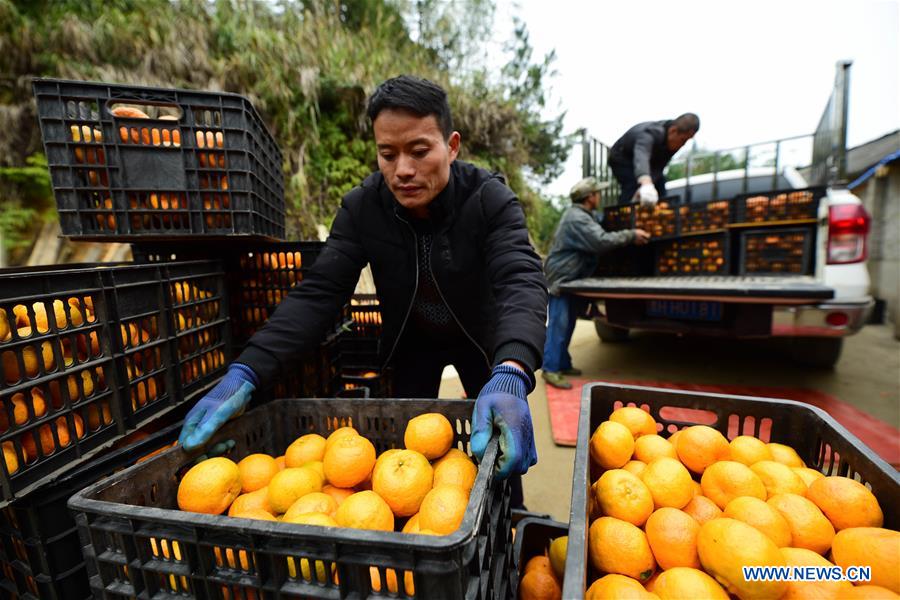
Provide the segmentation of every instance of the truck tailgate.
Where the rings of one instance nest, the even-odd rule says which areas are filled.
[[[596,277],[577,280],[561,285],[561,291],[583,297],[600,299],[609,298],[708,300],[736,303],[805,304],[829,300],[834,297],[834,290],[810,277],[786,276],[728,276],[656,277]]]

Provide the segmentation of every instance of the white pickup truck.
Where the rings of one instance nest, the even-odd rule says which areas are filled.
[[[866,323],[874,302],[869,293],[869,279],[866,264],[869,218],[859,199],[845,189],[829,188],[819,200],[808,273],[775,275],[605,276],[576,280],[562,286],[562,291],[594,300],[593,317],[599,337],[607,343],[627,340],[629,330],[669,331],[682,334],[742,337],[789,337],[792,356],[799,362],[815,366],[832,367],[839,358],[844,337],[857,332]]]
[[[590,315],[603,342],[620,342],[628,338],[629,330],[663,331],[691,335],[710,335],[743,338],[779,337],[788,340],[793,359],[812,366],[831,367],[839,360],[844,337],[858,332],[867,321],[874,302],[869,292],[870,281],[866,266],[869,217],[858,197],[839,185],[828,185],[827,180],[840,179],[844,152],[848,63],[839,63],[835,88],[814,138],[813,160],[807,174],[825,185],[810,187],[798,170],[780,166],[777,148],[773,167],[751,169],[745,156],[744,168],[690,177],[667,184],[667,193],[681,196],[669,209],[678,213],[681,206],[704,206],[715,200],[730,207],[731,217],[714,225],[724,247],[724,264],[704,263],[707,247],[685,260],[690,251],[664,240],[652,242],[647,250],[627,248],[601,259],[601,265],[616,267],[594,277],[563,284],[561,291],[593,300]],[[794,189],[815,195],[806,219],[753,221],[746,213],[752,201],[786,201]],[[593,168],[585,162],[585,174],[608,178],[602,164],[604,146],[591,139],[592,148],[585,148],[584,156],[594,161]],[[708,237],[708,231],[691,232],[683,221],[675,240],[691,240],[693,236]],[[791,231],[799,232],[804,255],[782,242]],[[677,262],[680,251],[686,267],[672,271],[666,261]],[[610,188],[607,205],[613,203],[616,192]]]

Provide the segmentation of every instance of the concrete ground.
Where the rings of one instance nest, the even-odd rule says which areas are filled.
[[[680,338],[669,335],[644,333],[623,344],[601,344],[590,321],[579,321],[570,348],[574,364],[584,371],[584,378],[603,381],[637,380],[746,385],[803,387],[818,390],[854,406],[900,429],[900,343],[893,336],[893,326],[868,326],[855,336],[846,339],[842,356],[834,370],[817,370],[798,366],[790,361],[776,341],[742,341],[708,338]],[[556,446],[552,440],[543,380],[538,376],[538,386],[529,399],[534,423],[539,462],[524,478],[525,500],[529,510],[546,513],[561,521],[568,522],[575,448]],[[441,389],[441,398],[461,397],[462,389],[451,368],[447,370]]]

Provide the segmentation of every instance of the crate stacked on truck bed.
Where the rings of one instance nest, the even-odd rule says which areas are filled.
[[[38,78],[32,83],[63,234],[74,238],[107,241],[176,239],[198,235],[210,237],[249,236],[284,238],[284,193],[281,152],[253,106],[239,94],[204,92]]]
[[[2,499],[8,501],[158,415],[184,402],[192,394],[204,390],[223,373],[232,355],[222,265],[215,261],[197,261],[167,265],[78,265],[0,270],[0,357],[3,363],[0,384],[0,436],[5,460],[0,467]]]
[[[459,528],[445,535],[416,535],[390,531],[327,527],[237,518],[176,510],[180,474],[193,465],[196,456],[180,452],[165,453],[75,494],[68,505],[75,512],[95,595],[112,594],[142,598],[171,596],[204,597],[366,598],[388,596],[467,599],[509,598],[512,556],[509,484],[493,476],[500,449],[496,438],[490,442],[480,463]],[[276,456],[301,435],[315,433],[326,436],[340,427],[350,425],[373,444],[378,455],[391,448],[403,448],[407,422],[423,413],[438,412],[450,419],[453,447],[471,457],[470,442],[472,400],[332,399],[279,399],[246,413],[241,419],[228,422],[210,442],[235,441],[225,455],[235,460],[257,451]]]
[[[792,528],[803,519],[810,531],[818,527],[819,534],[799,537],[791,546],[811,549],[820,554],[827,554],[836,528],[840,533],[857,525],[832,526],[830,522],[841,516],[836,506],[847,500],[835,498],[836,505],[820,511],[812,499],[821,497],[811,492],[823,476],[841,476],[828,482],[852,487],[857,500],[869,489],[883,512],[883,527],[894,530],[894,541],[900,534],[900,474],[825,412],[813,406],[792,401],[611,384],[597,383],[585,386],[583,390],[576,451],[563,598],[582,598],[591,584],[603,574],[597,565],[605,565],[599,542],[604,527],[615,525],[616,518],[601,518],[607,510],[619,515],[618,507],[608,504],[601,511],[599,502],[608,500],[600,491],[622,473],[628,480],[628,470],[609,467],[628,459],[623,455],[613,458],[602,452],[615,446],[590,439],[618,408],[629,407],[650,414],[646,419],[620,413],[616,423],[606,423],[607,432],[622,426],[621,435],[633,436],[625,422],[634,427],[636,439],[656,442],[642,447],[665,453],[668,446],[656,437],[669,438],[694,425],[704,425],[714,430],[695,431],[687,435],[702,436],[706,441],[685,449],[685,436],[676,441],[676,460],[681,462],[690,486],[702,482],[701,494],[712,512],[704,513],[714,519],[737,496],[751,494],[780,511]],[[738,448],[733,441],[739,436],[751,436],[760,440],[748,447],[761,448],[772,458],[751,462],[749,467],[736,463],[734,458],[715,463],[726,466],[713,477],[713,448],[718,447],[731,458]],[[694,509],[703,507],[685,486],[670,486],[665,500],[673,506],[670,514],[660,518],[659,536],[666,535],[664,518],[682,518],[677,513],[685,511],[706,523],[708,519]],[[631,585],[637,590],[653,575],[656,541],[665,537],[654,537],[648,542],[651,564],[646,572],[642,567]],[[740,556],[723,539],[732,533],[716,534],[718,553],[743,560],[733,565],[735,569],[747,564],[748,556]],[[861,509],[852,517],[858,519],[864,512],[866,523],[881,523],[868,502],[860,502]],[[644,520],[624,515],[638,524],[628,523],[628,528],[647,544]],[[649,490],[644,514],[652,515],[658,506]],[[726,480],[731,487],[719,488],[714,481],[725,473],[734,474]],[[759,477],[759,489],[753,492],[746,482]],[[715,573],[726,578],[740,578],[740,570],[733,574],[723,571]],[[640,504],[638,489],[633,487],[633,509]],[[700,562],[704,567],[708,557],[700,548]],[[750,538],[743,536],[738,543],[751,545]],[[773,478],[764,480],[758,473],[771,473]],[[779,547],[772,541],[767,541],[775,553]],[[887,569],[893,578],[896,571],[891,564]],[[808,480],[787,465],[795,465]],[[870,559],[875,549],[867,548],[865,552]],[[753,592],[737,588],[749,598]],[[701,446],[707,451],[699,461]],[[639,483],[652,481],[644,475]],[[712,576],[705,579],[717,586]],[[681,494],[681,501],[676,502],[676,493]],[[748,490],[746,494],[738,494],[737,490]],[[770,591],[772,598],[781,594]],[[687,515],[683,515],[691,523],[695,522]],[[769,566],[773,562],[756,563]],[[735,508],[734,515],[742,514]]]

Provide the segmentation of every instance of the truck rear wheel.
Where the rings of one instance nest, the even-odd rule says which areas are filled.
[[[615,327],[607,324],[595,318],[594,323],[597,334],[604,343],[621,343],[629,340],[629,330],[626,328]]]
[[[790,343],[791,358],[796,362],[808,366],[828,369],[833,368],[840,358],[843,344],[843,337],[829,338],[793,338]]]

